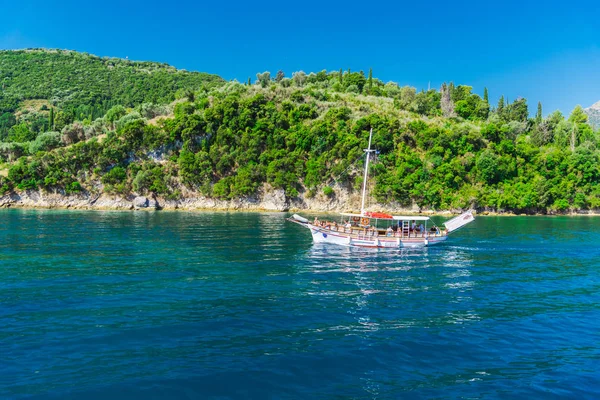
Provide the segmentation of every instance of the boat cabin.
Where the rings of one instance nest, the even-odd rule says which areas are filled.
[[[370,236],[390,237],[401,238],[440,236],[445,235],[445,231],[441,229],[431,222],[429,217],[423,216],[396,216],[384,213],[372,212],[368,212],[364,214],[341,213],[341,219],[339,224],[336,223],[332,228],[329,222],[330,229],[335,228],[340,232]]]

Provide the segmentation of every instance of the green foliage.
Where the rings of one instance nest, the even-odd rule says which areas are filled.
[[[149,164],[151,165],[144,165],[142,169],[138,171],[132,183],[132,187],[134,191],[141,194],[145,194],[151,192],[158,194],[167,194],[169,191],[166,172],[161,166]]]
[[[35,140],[29,143],[29,147],[28,149],[30,154],[34,154],[41,151],[48,151],[55,148],[59,147],[61,143],[61,134],[58,132],[46,132],[37,136]]]
[[[216,76],[203,73],[180,71],[165,64],[149,62],[137,62],[113,58],[102,58],[87,54],[70,51],[52,50],[20,50],[16,51],[0,51],[0,70],[5,78],[3,94],[0,98],[0,113],[14,111],[22,99],[48,99],[63,109],[76,109],[81,106],[97,106],[95,118],[102,116],[111,106],[117,104],[130,107],[147,102],[164,103],[174,100],[174,92],[180,89],[196,89],[215,86],[224,83],[222,79]],[[82,113],[77,111],[75,117],[80,118]],[[55,130],[61,130],[63,126],[55,126]]]
[[[105,120],[114,127],[116,121],[126,115],[126,108],[121,105],[115,105],[115,106],[108,110],[105,116]]]
[[[26,123],[21,123],[11,127],[8,133],[8,141],[20,143],[30,141],[35,139],[35,133],[30,130]]]
[[[6,140],[9,134],[10,129],[15,125],[16,125],[16,117],[11,113],[6,112],[1,115],[0,116],[0,141],[2,141]]]
[[[101,180],[103,184],[111,185],[115,185],[124,182],[127,177],[127,174],[125,168],[118,166],[113,168],[103,176]]]
[[[116,69],[142,68],[143,63],[106,64],[112,61],[58,52],[55,56],[68,57],[86,71],[90,60],[108,69],[115,92],[124,96],[119,100],[88,101],[90,93],[105,93],[92,83],[89,90],[65,97],[57,91],[55,106],[46,110],[34,109],[13,111],[24,98],[45,98],[46,84],[34,86],[23,83],[21,77],[11,75],[11,87],[29,88],[29,96],[3,97],[0,103],[12,105],[10,111],[0,114],[0,161],[7,162],[8,176],[0,178],[0,191],[61,188],[68,194],[91,191],[101,182],[108,193],[152,193],[172,199],[190,191],[226,200],[255,196],[262,187],[283,190],[288,197],[315,196],[321,186],[325,196],[334,196],[333,188],[323,185],[334,180],[339,184],[360,191],[362,157],[371,127],[374,133],[373,145],[379,152],[371,166],[372,194],[379,202],[438,209],[477,208],[521,212],[557,212],[600,207],[600,139],[588,124],[582,108],[575,108],[567,121],[558,111],[543,119],[529,120],[527,103],[523,98],[510,103],[501,98],[496,109],[490,111],[487,89],[481,99],[469,86],[449,84],[444,89],[444,96],[436,90],[423,91],[389,82],[384,84],[372,75],[359,72],[295,72],[291,80],[278,73],[274,81],[263,73],[257,76],[259,84],[249,87],[240,84],[173,86],[160,97],[161,88],[153,88],[156,99],[137,93],[126,94],[118,85],[131,86],[112,78]],[[145,75],[180,74],[169,67],[149,63]],[[21,52],[19,57],[38,59],[40,52]],[[72,84],[76,89],[81,83],[78,77]],[[193,78],[183,73],[182,82]],[[170,106],[160,103],[176,99]],[[0,51],[0,61],[8,55]],[[164,78],[173,83],[180,78]]]

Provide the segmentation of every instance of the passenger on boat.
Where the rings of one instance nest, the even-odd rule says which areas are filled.
[[[425,231],[424,225],[421,223],[418,227],[418,231],[422,233],[426,232]]]
[[[415,219],[414,221],[413,219],[410,230],[413,231],[415,231],[417,227]]]
[[[393,230],[391,226],[389,227],[388,227],[386,232],[386,236],[391,237],[393,233]]]
[[[313,225],[318,226],[319,224],[318,218],[316,217],[315,216],[313,223]]]
[[[349,219],[345,225],[344,224],[345,232],[347,232],[351,233],[351,228],[352,226],[350,221]]]

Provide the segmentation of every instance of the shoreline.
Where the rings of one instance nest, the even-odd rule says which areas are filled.
[[[125,212],[140,211],[239,212],[264,212],[299,213],[311,215],[326,215],[349,211],[354,208],[346,205],[346,201],[332,201],[332,199],[303,199],[299,202],[288,199],[282,193],[278,193],[245,199],[221,200],[203,197],[187,197],[176,200],[168,200],[162,198],[130,195],[126,196],[119,196],[103,194],[96,196],[87,195],[67,196],[56,193],[43,193],[39,191],[25,191],[20,193],[14,192],[0,196],[0,209],[51,210],[112,211],[121,211]],[[508,211],[475,210],[476,216],[514,217],[519,216],[535,217],[548,216],[600,216],[600,210],[591,210],[545,213],[516,213]],[[433,216],[448,217],[457,215],[467,210],[444,210],[438,211],[393,206],[380,204],[370,208],[385,212],[413,216]],[[309,207],[297,207],[303,205]]]

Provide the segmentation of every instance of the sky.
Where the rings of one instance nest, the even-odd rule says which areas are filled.
[[[510,100],[525,96],[533,114],[538,101],[542,102],[544,116],[557,109],[567,115],[578,104],[587,107],[600,100],[600,6],[597,1],[581,0],[576,2],[554,1],[447,1],[337,2],[315,1],[292,2],[265,0],[261,2],[217,1],[212,2],[139,0],[97,2],[32,0],[0,0],[0,49],[15,49],[36,47],[70,49],[102,56],[126,57],[130,59],[164,62],[183,69],[213,73],[244,82],[250,77],[255,81],[257,72],[283,70],[288,77],[295,71],[348,70],[356,71],[373,69],[373,77],[421,89],[438,88],[442,82],[469,85],[480,95],[488,87],[491,103],[495,104],[501,95]]]

